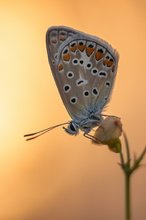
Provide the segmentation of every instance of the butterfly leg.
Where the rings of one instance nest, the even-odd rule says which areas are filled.
[[[119,119],[121,118],[113,115],[110,115],[102,114],[103,117],[115,117]]]
[[[101,144],[101,141],[97,139],[97,138],[92,135],[86,133],[82,134],[85,135],[83,136],[93,141],[94,142]]]

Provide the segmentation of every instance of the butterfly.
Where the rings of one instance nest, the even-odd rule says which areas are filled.
[[[107,103],[109,102],[115,79],[117,70],[119,57],[118,53],[110,44],[103,40],[98,37],[87,34],[74,29],[69,27],[61,26],[53,26],[48,29],[46,35],[46,44],[47,48],[48,58],[53,76],[60,95],[63,102],[72,120],[69,122],[61,124],[30,134],[25,135],[25,137],[30,136],[35,136],[27,139],[28,140],[32,139],[41,135],[52,129],[65,124],[69,125],[65,128],[64,128],[66,132],[72,135],[75,135],[79,133],[79,130],[83,131],[84,135],[88,136],[89,133],[94,127],[99,126],[104,119],[102,112]]]

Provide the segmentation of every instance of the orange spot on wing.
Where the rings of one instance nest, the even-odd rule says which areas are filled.
[[[103,58],[104,55],[103,52],[99,51],[97,51],[95,55],[96,60],[98,61],[102,58]]]
[[[72,46],[70,46],[70,50],[73,52],[75,52],[77,49],[77,45],[75,44]]]
[[[63,70],[63,65],[61,64],[58,65],[58,69],[59,71]]]
[[[70,54],[68,53],[63,55],[63,60],[65,61],[69,61],[70,59]]]
[[[86,52],[87,56],[90,56],[93,52],[95,49],[94,48],[86,47]]]
[[[80,51],[83,52],[84,51],[86,46],[84,45],[77,44],[79,45],[77,46]]]
[[[113,61],[114,60],[110,59],[107,65],[109,67],[111,67],[113,65]]]
[[[77,46],[73,46],[75,47],[70,47],[70,49],[73,53],[74,52],[77,50]]]
[[[106,67],[108,63],[108,60],[105,59],[104,61],[103,59],[103,63]]]
[[[113,60],[111,58],[110,60],[106,59],[103,61],[103,64],[107,66],[107,67],[111,67],[113,64]]]

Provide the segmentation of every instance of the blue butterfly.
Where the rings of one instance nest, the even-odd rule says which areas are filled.
[[[104,107],[109,101],[115,79],[118,64],[119,56],[116,50],[111,47],[107,42],[103,40],[98,37],[87,34],[73,29],[68,27],[60,26],[56,26],[49,28],[46,34],[46,43],[49,61],[53,76],[63,102],[72,120],[69,122],[57,125],[32,134],[25,135],[25,136],[38,135],[27,139],[28,140],[32,139],[41,135],[52,129],[65,124],[69,124],[67,128],[64,128],[66,132],[72,135],[78,134],[79,130],[83,131],[85,136],[88,136],[88,134],[94,127],[99,126],[104,119],[102,112]]]

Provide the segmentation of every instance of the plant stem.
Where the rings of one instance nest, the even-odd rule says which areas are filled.
[[[125,159],[123,154],[121,150],[120,155],[120,161],[121,161],[120,165],[124,173],[125,179],[125,220],[131,220],[131,177],[134,172],[141,166],[141,163],[146,153],[146,147],[144,148],[142,152],[137,159],[135,156],[133,163],[131,165],[131,156],[130,149],[127,137],[124,131],[123,134],[126,150],[126,159]]]
[[[130,182],[131,178],[131,175],[127,173],[125,173],[125,216],[126,214],[125,219],[127,220],[131,220],[131,187],[130,189],[131,185]]]

